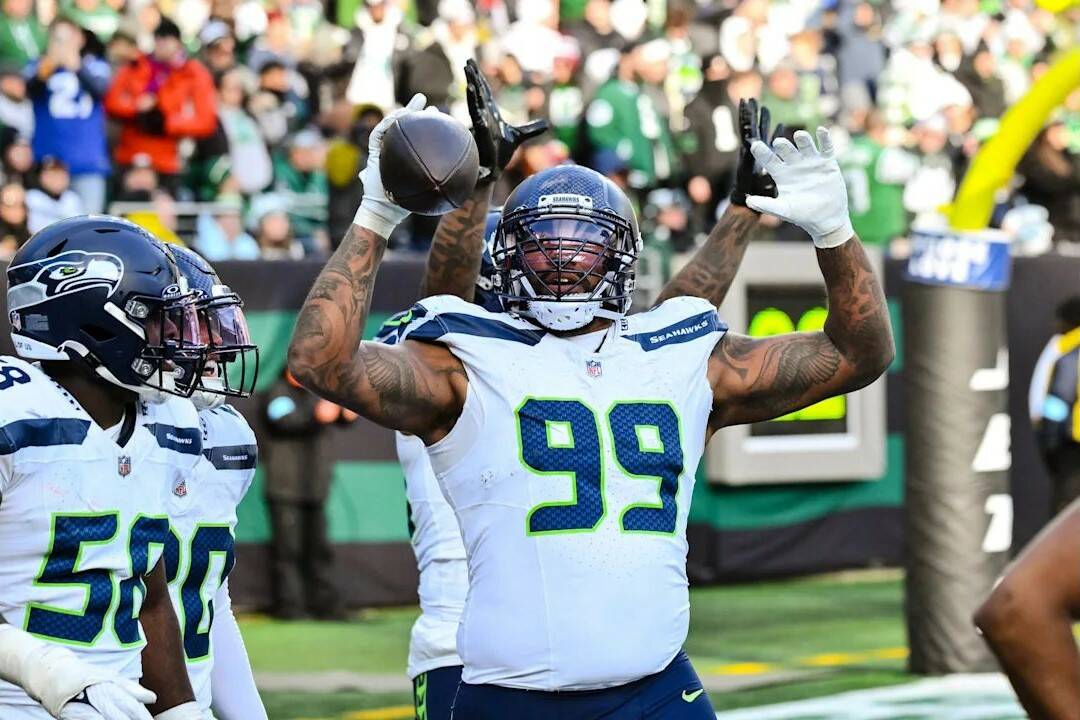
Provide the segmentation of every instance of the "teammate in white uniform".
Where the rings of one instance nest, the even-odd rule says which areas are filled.
[[[257,379],[258,349],[251,341],[240,297],[223,284],[211,265],[191,250],[176,248],[173,252],[182,275],[196,295],[202,339],[208,344],[206,365],[191,399],[198,411],[202,433],[203,451],[194,482],[188,487],[189,506],[186,512],[171,516],[172,534],[165,549],[166,569],[173,603],[180,621],[189,676],[201,711],[220,720],[267,720],[266,711],[256,688],[247,654],[231,609],[227,578],[233,568],[237,508],[253,482],[258,454],[255,434],[241,414],[225,402],[228,397],[249,397]]]
[[[615,185],[588,169],[561,166],[537,174],[517,187],[506,202],[493,256],[507,313],[490,314],[456,298],[431,298],[415,306],[403,341],[391,347],[359,340],[386,236],[408,214],[385,199],[378,173],[382,134],[401,115],[392,113],[371,135],[369,163],[363,175],[366,193],[353,227],[317,281],[300,314],[290,350],[290,370],[302,383],[382,425],[415,435],[425,443],[440,486],[456,512],[467,550],[470,587],[456,646],[465,666],[452,717],[470,719],[712,718],[712,709],[682,650],[688,619],[685,525],[695,472],[706,440],[720,426],[768,419],[867,384],[880,375],[892,359],[892,339],[884,297],[847,216],[846,193],[827,131],[819,130],[820,151],[807,132],[751,148],[777,186],[777,198],[748,196],[747,205],[802,225],[815,241],[831,311],[824,331],[755,339],[728,333],[709,302],[678,297],[649,312],[626,319],[640,239],[630,202]],[[403,112],[420,110],[421,96]]]
[[[193,297],[185,288],[169,250],[144,231],[125,221],[97,216],[61,221],[38,233],[17,253],[7,271],[9,320],[17,353],[41,365],[8,356],[0,359],[0,613],[8,622],[44,642],[64,647],[88,665],[145,685],[157,695],[153,710],[169,720],[200,719],[185,675],[177,622],[169,602],[161,557],[169,532],[169,517],[187,506],[186,488],[201,457],[201,434],[196,413],[175,379],[199,370],[203,358]],[[7,720],[38,720],[56,713],[55,702],[41,708],[21,687],[0,683],[0,716]],[[95,701],[92,691],[59,709],[61,718],[139,717]],[[134,692],[134,700],[154,702],[151,697]]]

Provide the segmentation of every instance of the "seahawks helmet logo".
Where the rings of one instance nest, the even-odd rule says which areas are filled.
[[[16,310],[61,296],[101,287],[111,294],[119,284],[124,272],[123,264],[119,257],[110,253],[98,252],[70,251],[49,258],[9,269],[9,276],[15,277],[32,275],[27,281],[12,285],[8,292],[8,307]]]

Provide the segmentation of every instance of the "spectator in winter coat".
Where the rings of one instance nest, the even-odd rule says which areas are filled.
[[[216,96],[211,75],[198,61],[188,58],[181,43],[179,27],[164,17],[155,31],[154,51],[150,55],[143,54],[134,62],[120,69],[106,97],[105,106],[108,113],[123,124],[115,151],[115,161],[122,166],[130,165],[135,154],[148,153],[164,187],[177,186],[179,168],[178,141],[185,137],[199,138],[212,134],[216,126]]]
[[[70,189],[70,176],[67,166],[58,157],[46,156],[40,162],[38,183],[39,187],[28,191],[26,197],[28,216],[27,224],[31,233],[35,233],[54,222],[82,214],[84,210],[79,196]]]
[[[100,213],[105,209],[106,180],[110,167],[107,145],[103,100],[112,71],[106,62],[92,55],[81,55],[85,40],[82,30],[72,21],[61,18],[52,23],[46,54],[27,67],[28,91],[33,104],[36,126],[32,144],[35,158],[53,156],[63,161],[71,174],[72,189],[80,196],[85,212]]]
[[[1046,207],[1049,212],[1049,219],[1054,228],[1054,238],[1057,243],[1080,243],[1080,157],[1067,151],[1067,128],[1062,122],[1053,122],[1038,135],[1018,166],[1018,172],[1025,177],[1021,192],[1030,202]]]

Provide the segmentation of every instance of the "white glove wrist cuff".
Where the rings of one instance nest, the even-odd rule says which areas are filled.
[[[6,624],[0,624],[0,678],[10,680],[21,687],[53,716],[58,716],[61,708],[91,684],[98,681],[103,673],[91,670],[68,649],[39,640],[26,632]]]
[[[845,217],[844,222],[837,228],[821,235],[813,234],[813,241],[816,247],[823,249],[828,249],[837,247],[843,244],[854,236],[854,230],[852,225],[850,219]]]
[[[353,223],[368,230],[385,239],[389,237],[396,227],[404,218],[389,218],[374,208],[368,207],[362,202],[355,215]]]
[[[203,715],[196,702],[190,702],[172,708],[154,716],[154,720],[203,720]]]

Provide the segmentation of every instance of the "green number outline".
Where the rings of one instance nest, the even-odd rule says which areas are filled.
[[[207,552],[207,572],[200,585],[198,594],[201,605],[202,620],[206,620],[209,624],[206,630],[208,645],[207,655],[196,658],[188,657],[186,648],[187,612],[183,597],[183,589],[190,577],[194,540],[202,528],[225,528],[235,538],[231,523],[197,523],[194,528],[187,543],[186,562],[186,572],[177,572],[180,628],[186,664],[196,664],[206,662],[213,658],[213,649],[212,632],[213,620],[210,616],[209,603],[213,601],[213,596],[207,597],[205,591],[207,582],[213,575],[211,571],[213,556],[218,555],[227,561],[227,551],[214,550]],[[217,586],[213,595],[220,589],[224,582],[218,574]],[[202,634],[197,625],[194,630],[196,635]],[[180,562],[184,564],[185,557]]]
[[[565,534],[576,534],[594,532],[602,523],[608,512],[606,497],[606,472],[603,449],[603,437],[595,410],[579,398],[568,398],[528,396],[517,406],[514,413],[516,433],[518,441],[518,458],[523,468],[535,475],[554,475],[573,478],[571,486],[573,494],[571,501],[556,501],[537,504],[527,512],[525,524],[527,536],[545,536]],[[577,402],[587,409],[592,416],[600,454],[599,471],[599,492],[602,510],[593,527],[566,529],[531,531],[531,519],[534,513],[543,508],[556,507],[572,507],[578,504],[577,473],[572,471],[541,471],[528,464],[523,457],[523,442],[521,434],[521,421],[520,412],[524,405],[531,401]],[[550,443],[549,428],[545,420],[545,435]],[[574,445],[574,437],[571,429],[571,445],[567,448],[554,449],[572,449]]]
[[[111,589],[109,606],[103,614],[101,626],[92,640],[83,642],[34,633],[28,629],[33,609],[76,617],[85,617],[88,610],[92,589],[88,582],[39,582],[55,549],[56,521],[59,517],[78,517],[97,518],[114,517],[116,521],[116,528],[111,536],[105,540],[85,541],[79,542],[71,573],[80,572],[79,567],[85,545],[105,545],[114,541],[119,533],[119,510],[99,512],[55,512],[51,513],[49,550],[43,557],[39,571],[33,582],[33,586],[47,589],[61,587],[79,587],[85,590],[84,604],[81,610],[71,610],[41,603],[28,602],[23,621],[23,629],[36,637],[41,637],[58,644],[82,647],[91,647],[97,643],[105,629],[109,616],[114,614],[118,599],[117,585],[114,573],[108,572]]]
[[[685,452],[683,467],[676,477],[676,488],[673,497],[675,504],[675,528],[671,531],[629,530],[625,529],[624,518],[627,512],[634,508],[663,510],[663,501],[661,493],[663,476],[643,475],[633,473],[626,469],[619,459],[611,419],[611,413],[616,407],[624,405],[667,405],[672,411],[676,420],[676,428],[681,450],[682,448],[682,422],[681,417],[673,403],[665,400],[620,400],[612,403],[606,413],[607,429],[611,439],[612,457],[619,469],[629,477],[657,481],[657,503],[634,503],[624,508],[619,516],[619,529],[622,534],[671,536],[676,534],[678,530],[679,507],[678,496],[682,488],[682,479],[685,472]],[[635,438],[638,444],[639,452],[657,452],[642,449],[637,429],[641,427],[655,427],[662,445],[663,442],[659,426],[651,423],[635,423]],[[667,452],[665,446],[658,453]]]
[[[140,645],[145,646],[146,643],[135,602],[135,590],[139,590],[141,597],[138,608],[141,613],[142,604],[145,600],[146,588],[145,581],[142,576],[133,588],[131,612],[139,633],[140,639],[131,643],[124,643],[120,640],[116,627],[119,617],[119,610],[120,594],[118,585],[114,576],[113,581],[115,598],[109,611],[113,614],[113,620],[111,624],[111,631],[119,647],[129,649]],[[136,577],[134,565],[134,560],[131,545],[135,525],[142,519],[159,520],[165,520],[172,531],[171,519],[166,515],[147,515],[139,512],[129,526],[127,535],[128,539],[127,551],[130,564],[132,578]],[[147,564],[146,575],[149,575],[157,563],[151,562],[152,556],[151,550],[155,546],[159,546],[158,561],[162,559],[165,543],[152,541],[147,543]]]

